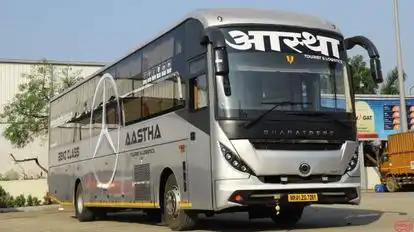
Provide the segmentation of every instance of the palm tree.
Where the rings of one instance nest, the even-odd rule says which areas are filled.
[[[350,64],[352,72],[353,88],[355,94],[376,94],[376,93],[378,86],[373,80],[371,76],[371,73],[369,68],[364,60],[362,55],[357,55],[350,58],[348,63]]]
[[[397,95],[401,92],[399,91],[398,74],[398,70],[396,66],[394,69],[390,71],[387,75],[387,77],[384,83],[380,88],[380,93],[382,94],[393,95]],[[404,71],[403,76],[404,81],[405,81],[407,77],[405,72]]]

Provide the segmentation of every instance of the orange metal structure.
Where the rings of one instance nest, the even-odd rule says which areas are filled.
[[[388,191],[393,192],[397,191],[406,185],[414,184],[414,131],[410,131],[412,132],[407,132],[394,134],[388,136],[388,144],[387,149],[388,151],[380,167],[380,171],[382,175],[382,183],[386,184]]]

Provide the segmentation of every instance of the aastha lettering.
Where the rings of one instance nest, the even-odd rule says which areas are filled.
[[[161,133],[158,124],[154,125],[153,125],[138,129],[131,132],[127,132],[126,136],[125,145],[130,145],[144,142],[161,138]]]
[[[339,48],[341,42],[337,39],[320,35],[315,35],[305,31],[300,33],[298,32],[272,31],[264,31],[254,30],[245,32],[238,30],[233,30],[228,32],[233,41],[233,42],[226,40],[227,45],[236,50],[247,50],[254,49],[258,51],[265,51],[269,49],[265,45],[265,38],[268,38],[270,42],[270,50],[272,51],[281,52],[281,43],[282,43],[297,53],[303,53],[303,50],[307,49],[325,56],[332,56],[340,59]],[[299,45],[303,48],[302,49],[298,47]]]

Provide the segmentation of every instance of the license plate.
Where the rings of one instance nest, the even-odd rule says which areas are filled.
[[[311,193],[313,194],[288,194],[288,201],[291,202],[311,202],[318,201],[318,195],[315,193]]]

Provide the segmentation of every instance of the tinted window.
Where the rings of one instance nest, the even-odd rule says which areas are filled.
[[[137,122],[144,119],[151,117],[157,116],[171,111],[184,106],[185,102],[184,98],[185,94],[185,84],[177,77],[172,77],[172,78],[165,80],[159,82],[151,86],[145,87],[140,91],[136,93],[134,97],[130,97],[124,100],[123,104],[124,110],[124,116],[126,125]]]
[[[187,60],[205,52],[206,51],[206,47],[200,44],[202,38],[204,34],[204,29],[202,25],[199,21],[192,19],[188,20],[185,24],[185,34],[186,46],[185,44],[186,52],[186,56]]]
[[[197,20],[189,20],[148,45],[105,70],[101,73],[111,73],[115,79],[118,92],[121,96],[134,90],[141,88],[141,90],[131,94],[121,104],[125,112],[125,123],[129,124],[149,117],[153,117],[168,112],[185,105],[185,98],[180,96],[187,96],[186,82],[188,84],[189,73],[187,60],[205,52],[205,47],[200,45],[200,40],[203,33],[203,26]],[[110,130],[116,128],[118,124],[122,123],[116,112],[116,103],[109,100],[115,96],[113,88],[106,88],[105,99],[103,99],[102,90],[97,94],[95,105],[92,106],[93,97],[101,75],[98,75],[53,102],[51,106],[51,118],[55,124],[59,124],[57,119],[61,119],[58,127],[51,125],[51,146],[74,142],[91,137],[89,131],[91,114],[93,110],[92,129],[92,136],[98,135],[101,129],[102,115],[102,107],[97,106],[106,101],[107,114],[106,118]],[[145,84],[151,82],[147,77],[152,77],[157,79],[170,78],[146,88]],[[195,72],[201,71],[204,67],[194,63],[191,70]],[[181,84],[179,84],[178,79],[173,75],[180,76]]]

